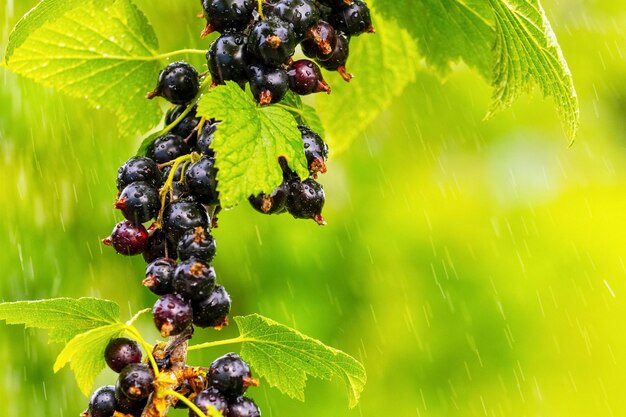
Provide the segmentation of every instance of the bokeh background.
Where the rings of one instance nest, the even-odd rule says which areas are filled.
[[[569,148],[551,103],[536,95],[523,98],[509,111],[483,122],[491,93],[488,84],[461,64],[443,81],[425,69],[409,87],[346,152],[332,157],[329,173],[321,179],[327,190],[326,228],[285,216],[264,217],[245,205],[220,216],[216,270],[233,297],[233,315],[260,312],[362,359],[370,376],[359,407],[350,411],[340,382],[309,381],[306,404],[295,401],[268,387],[252,391],[265,416],[577,416],[626,416],[626,36],[626,8],[621,0],[543,0],[575,77],[582,111],[582,127],[576,143]],[[70,99],[0,69],[0,179],[0,299],[7,301],[56,297],[96,296],[118,301],[125,315],[153,304],[155,297],[141,287],[143,259],[119,257],[99,244],[121,217],[112,209],[116,168],[135,152],[139,139],[118,136],[107,113],[86,108],[81,100]],[[51,365],[62,346],[48,345],[44,332],[0,324],[0,416],[75,416],[86,407],[87,399],[79,392],[68,368],[54,375]],[[206,48],[208,41],[198,41],[197,2],[141,2],[167,51],[184,46]],[[0,0],[0,49],[4,50],[10,29],[36,0]],[[193,353],[191,363],[206,365],[229,348]],[[147,318],[140,323],[149,341],[158,336]],[[97,379],[100,384],[114,383],[115,376],[107,370]],[[337,109],[341,117],[349,117],[350,109]],[[198,332],[200,341],[215,334]]]

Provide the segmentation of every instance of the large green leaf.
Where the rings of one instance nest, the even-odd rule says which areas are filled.
[[[240,330],[240,335],[242,339],[241,356],[250,363],[256,373],[263,378],[272,386],[292,397],[304,401],[304,389],[308,375],[328,380],[337,377],[343,379],[348,390],[350,407],[354,407],[358,402],[361,393],[366,383],[366,374],[363,365],[354,358],[339,350],[330,347],[297,331],[258,314],[245,316],[233,317]]]
[[[43,0],[17,24],[10,37],[4,64],[12,71],[72,96],[86,99],[92,107],[109,109],[118,117],[121,131],[128,134],[147,130],[159,121],[160,113],[157,103],[144,99],[145,93],[153,87],[160,67],[157,54],[158,42],[152,27],[142,12],[129,0]]]

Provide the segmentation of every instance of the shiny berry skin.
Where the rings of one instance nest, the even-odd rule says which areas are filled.
[[[207,390],[203,390],[194,398],[192,402],[202,411],[207,415],[207,406],[211,406],[216,410],[222,412],[224,416],[228,406],[226,399],[217,389],[213,388],[208,388]],[[193,410],[189,410],[189,417],[200,417]]]
[[[197,107],[195,105],[186,116],[172,128],[170,132],[185,139],[193,135],[195,129],[200,122],[200,118],[196,116]],[[172,123],[181,116],[188,106],[183,105],[178,105],[168,112],[165,123],[168,125]]]
[[[217,170],[215,167],[215,159],[207,156],[203,156],[196,162],[189,165],[185,173],[187,187],[189,191],[201,204],[214,205],[218,203],[217,180],[216,181]]]
[[[179,157],[190,153],[191,150],[186,143],[183,138],[172,133],[169,133],[156,139],[153,144],[149,147],[147,156],[149,157],[159,164],[169,162]]]
[[[167,240],[165,233],[161,230],[156,230],[148,237],[147,246],[143,253],[143,257],[146,263],[150,263],[159,258],[173,256],[175,256],[176,250],[176,246]]]
[[[212,362],[207,373],[207,379],[208,385],[217,389],[228,398],[235,398],[242,395],[247,389],[247,387],[252,385],[257,386],[259,382],[252,378],[249,365],[244,361],[235,353],[229,353]]]
[[[245,58],[245,52],[247,45],[247,36],[240,32],[226,32],[212,42],[207,53],[207,58],[208,66],[214,84],[224,84],[224,82],[229,80],[240,84],[247,82],[247,75],[246,71],[247,63]]]
[[[263,193],[256,196],[250,196],[248,200],[254,209],[264,214],[278,214],[284,212],[286,208],[286,202],[288,190],[287,183],[284,182],[276,188],[269,196]]]
[[[302,50],[305,55],[310,58],[314,58],[320,60],[324,60],[329,59],[337,43],[337,34],[334,28],[328,23],[324,21],[320,21],[306,31],[305,39],[301,43]]]
[[[127,397],[116,387],[116,392],[115,392],[117,404],[117,411],[125,415],[129,415],[133,417],[140,417],[144,408],[147,404],[147,398],[142,399],[138,400],[134,400]]]
[[[360,0],[353,0],[352,5],[345,5],[335,10],[331,16],[331,23],[334,27],[350,36],[357,36],[366,32],[370,33],[374,32],[370,15],[370,10],[366,3]]]
[[[186,62],[178,61],[169,64],[165,69],[160,72],[158,80],[157,88],[146,96],[150,99],[160,95],[171,103],[181,105],[186,104],[195,98],[199,90],[199,75],[195,68]]]
[[[190,304],[181,297],[173,294],[166,294],[156,301],[152,310],[155,325],[163,337],[167,337],[179,334],[187,328],[192,322],[192,312]]]
[[[348,73],[345,66],[349,55],[349,38],[338,32],[336,45],[330,57],[325,60],[319,60],[317,61],[320,66],[331,71],[338,71],[345,81],[350,81],[352,75]]]
[[[313,62],[304,58],[303,60],[294,61],[289,67],[287,71],[289,79],[289,83],[291,90],[300,95],[306,95],[319,92],[326,92],[330,94],[331,90],[330,87],[323,78],[320,68]]]
[[[165,208],[163,216],[163,228],[169,240],[173,242],[177,242],[185,231],[198,227],[207,228],[209,220],[207,212],[202,205],[195,201],[191,200],[179,200],[170,204]]]
[[[214,150],[211,147],[213,139],[213,136],[217,129],[218,123],[216,122],[207,120],[204,124],[198,137],[196,148],[197,152],[205,156],[213,157],[215,154]]]
[[[247,397],[242,396],[236,399],[229,404],[229,408],[227,413],[225,417],[261,417],[261,412],[259,408],[253,400]]]
[[[111,340],[105,349],[104,356],[106,363],[114,372],[118,373],[128,365],[141,362],[142,358],[141,350],[138,343],[132,339],[124,338],[117,338]]]
[[[205,16],[207,20],[207,25],[203,31],[201,36],[205,36],[214,31],[221,33],[228,30],[243,30],[252,19],[252,15],[257,5],[256,0],[202,0],[202,4]]]
[[[92,395],[89,402],[88,410],[90,417],[112,417],[117,407],[117,402],[115,398],[115,388],[112,384],[107,386],[104,386],[96,390]]]
[[[154,376],[152,370],[147,364],[139,363],[134,363],[128,365],[121,370],[116,385],[116,390],[130,400],[137,401],[147,398],[154,389],[152,384],[154,381]]]
[[[298,126],[299,129],[302,135],[303,144],[309,170],[313,174],[318,172],[322,173],[326,173],[326,162],[328,158],[328,147],[321,137],[307,127],[303,126]]]
[[[222,285],[215,285],[214,289],[207,298],[201,299],[192,303],[193,317],[193,324],[202,328],[213,327],[220,328],[228,324],[227,318],[230,311],[231,303],[231,298]]]
[[[115,226],[110,236],[102,240],[105,245],[113,247],[117,253],[128,256],[133,256],[142,253],[146,249],[149,236],[147,231],[143,225],[134,223],[127,220],[119,223]]]
[[[118,197],[115,203],[115,208],[119,209],[127,220],[137,223],[143,223],[155,218],[159,211],[160,207],[160,199],[159,194],[155,186],[146,182],[135,182],[126,186]]]
[[[207,229],[200,227],[195,227],[197,228],[187,230],[180,238],[177,246],[179,258],[184,261],[193,257],[194,258],[209,264],[214,259],[216,252],[216,242],[214,238]]]
[[[257,22],[251,29],[250,34],[248,39],[247,50],[251,55],[257,58],[266,65],[280,65],[287,61],[294,53],[297,43],[297,39],[289,23],[285,22],[274,16],[270,16]]]
[[[291,24],[298,38],[303,38],[308,28],[316,24],[320,19],[320,11],[313,1],[309,0],[279,0],[274,3],[269,3],[265,5],[266,16],[271,15]]]
[[[143,285],[147,287],[153,293],[160,296],[174,292],[173,291],[173,279],[175,270],[177,265],[175,260],[168,258],[158,258],[149,264],[146,269],[145,278],[143,281]]]
[[[186,300],[198,300],[208,297],[212,292],[215,285],[216,276],[214,268],[199,260],[193,258],[179,263],[174,273],[173,286],[175,292]]]
[[[118,191],[122,191],[128,185],[135,182],[143,181],[153,185],[157,185],[161,176],[157,164],[152,159],[142,156],[136,156],[131,158],[118,169],[117,186]]]
[[[340,7],[344,5],[348,5],[352,4],[354,0],[317,0],[319,3],[328,7],[336,8]]]
[[[268,67],[257,65],[250,65],[248,68],[250,87],[251,91],[257,102],[263,105],[280,102],[285,95],[289,88],[289,78],[286,71],[281,68]]]
[[[289,213],[295,218],[307,219],[311,218],[321,225],[325,224],[321,212],[325,202],[325,195],[323,187],[312,179],[310,178],[302,182],[296,180],[289,183],[289,192],[286,206]]]

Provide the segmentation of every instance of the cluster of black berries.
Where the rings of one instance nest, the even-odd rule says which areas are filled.
[[[329,71],[338,71],[347,82],[353,77],[346,70],[350,38],[366,32],[373,32],[369,9],[366,3],[360,0],[268,0],[263,2],[261,13],[259,13],[257,0],[201,0],[207,24],[201,35],[216,31],[221,34],[211,45],[207,54],[208,66],[214,84],[221,84],[229,80],[238,83],[243,87],[248,81],[255,99],[261,104],[280,102],[289,89],[302,96],[323,91],[330,93],[330,88],[323,78],[319,65]],[[316,63],[307,59],[293,61],[292,57],[299,43],[306,57],[315,59]]]
[[[175,374],[179,382],[178,392],[189,400],[206,414],[209,407],[221,412],[224,417],[260,417],[261,413],[254,401],[243,395],[249,386],[258,386],[258,380],[252,377],[248,364],[235,353],[229,353],[217,359],[207,368],[188,368]],[[155,376],[152,368],[146,363],[142,363],[142,355],[138,344],[133,340],[125,338],[118,338],[110,341],[106,348],[104,356],[109,367],[119,375],[115,386],[109,385],[97,389],[92,395],[87,409],[81,416],[88,417],[141,416],[154,389]],[[188,408],[185,403],[179,401],[174,403],[174,408]],[[190,409],[188,417],[199,417],[197,413]]]

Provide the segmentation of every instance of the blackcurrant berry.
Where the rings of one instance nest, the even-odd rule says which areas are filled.
[[[354,0],[316,0],[321,4],[330,7],[335,8],[339,7],[343,5],[348,5],[352,4]]]
[[[303,126],[298,126],[302,136],[305,154],[310,172],[314,174],[318,172],[322,173],[326,173],[326,163],[328,156],[328,147],[321,137],[307,127]]]
[[[137,401],[147,398],[154,389],[153,385],[154,379],[154,375],[151,368],[147,364],[139,363],[134,363],[128,365],[121,370],[116,385],[116,390],[131,400]]]
[[[229,404],[229,408],[226,417],[261,417],[261,412],[259,408],[253,400],[247,397],[241,397],[237,398]]]
[[[346,63],[349,56],[349,38],[343,34],[339,33],[337,35],[337,43],[330,57],[324,60],[318,60],[319,65],[328,70],[333,71],[337,71],[346,81],[350,81],[353,76],[346,71]]]
[[[186,300],[197,300],[207,298],[213,290],[215,284],[216,276],[214,268],[199,260],[193,258],[180,262],[175,270],[173,283],[174,291]]]
[[[226,81],[230,80],[240,84],[245,83],[247,80],[245,52],[247,44],[247,36],[240,32],[227,32],[222,35],[212,43],[207,53],[207,58],[208,66],[214,84],[222,84]]]
[[[141,253],[146,249],[148,240],[148,232],[142,224],[136,224],[127,220],[119,223],[115,226],[110,236],[102,240],[105,245],[113,247],[117,253],[124,255],[131,256]]]
[[[207,24],[205,28],[202,32],[201,36],[206,36],[214,31],[223,32],[229,30],[243,30],[252,19],[252,14],[255,9],[257,4],[255,0],[202,0],[204,14],[207,20]]]
[[[178,295],[170,294],[166,294],[156,301],[152,310],[155,325],[163,337],[167,337],[179,334],[187,328],[192,322],[192,312],[190,304]]]
[[[207,379],[208,385],[217,389],[228,398],[235,398],[242,395],[246,391],[249,386],[258,386],[258,381],[252,377],[248,364],[244,361],[235,353],[229,353],[212,362],[207,373]]]
[[[197,227],[208,228],[209,219],[206,211],[200,203],[192,200],[179,200],[170,204],[165,208],[163,216],[163,229],[166,233],[169,240],[173,242],[178,242],[183,233],[188,230]]]
[[[217,389],[213,388],[209,388],[206,390],[202,391],[194,398],[192,402],[203,412],[208,415],[207,411],[207,407],[210,406],[216,410],[223,413],[224,416],[228,406],[227,402],[225,398]],[[190,409],[189,413],[189,417],[199,417],[197,413]]]
[[[212,261],[215,256],[216,250],[216,242],[214,238],[207,229],[200,227],[195,227],[197,228],[187,230],[181,237],[178,244],[178,254],[180,259],[184,261],[192,258],[208,263]]]
[[[117,186],[118,191],[122,191],[125,187],[134,182],[143,181],[153,185],[157,185],[161,175],[156,164],[152,159],[142,156],[136,156],[131,158],[123,165],[118,169]]]
[[[284,69],[277,67],[266,67],[258,65],[250,65],[248,68],[250,87],[253,95],[258,102],[262,105],[266,105],[272,103],[276,103],[282,100],[289,88],[289,77]]]
[[[304,58],[303,60],[294,61],[289,67],[287,71],[291,90],[300,95],[306,95],[324,91],[330,94],[331,90],[330,87],[323,78],[320,68],[313,62]]]
[[[154,218],[158,214],[160,207],[160,201],[159,194],[154,185],[141,181],[135,182],[126,186],[118,197],[115,203],[115,208],[119,209],[127,220],[137,223],[143,223]]]
[[[252,207],[256,210],[264,214],[278,214],[284,212],[287,197],[288,189],[287,183],[284,182],[276,188],[269,196],[263,193],[256,196],[250,196],[249,201]]]
[[[274,3],[267,3],[264,8],[267,15],[275,16],[282,20],[291,24],[298,38],[303,38],[308,28],[316,24],[320,19],[320,11],[313,1],[309,0],[279,0]]]
[[[310,58],[314,58],[320,60],[324,60],[329,59],[337,43],[337,34],[334,28],[328,23],[324,21],[319,21],[318,23],[310,27],[307,31],[304,39],[301,44],[302,50],[305,55]]]
[[[274,66],[283,64],[287,59],[293,55],[297,44],[297,39],[291,28],[290,24],[279,19],[273,16],[268,17],[259,21],[252,27],[248,40],[247,49],[250,54],[256,57],[266,65],[272,65]]]
[[[104,354],[105,360],[108,366],[115,372],[119,373],[127,365],[141,362],[142,358],[142,354],[139,345],[136,341],[126,338],[118,338],[110,340],[106,348]]]
[[[152,145],[148,149],[147,156],[151,158],[158,163],[161,164],[171,161],[179,157],[190,153],[191,150],[182,137],[179,136],[172,133],[169,133],[156,139]]]
[[[191,164],[187,169],[185,174],[187,187],[190,193],[201,203],[209,205],[214,205],[218,203],[217,180],[216,181],[217,170],[215,167],[215,159],[207,156],[203,156],[198,161]]]
[[[199,124],[200,118],[196,116],[196,105],[180,122],[179,122],[172,128],[170,132],[185,139],[194,137],[194,130],[197,126]],[[183,105],[178,105],[168,112],[165,123],[168,125],[172,123],[181,116],[188,106]]]
[[[104,386],[96,390],[92,395],[89,402],[88,411],[90,417],[112,417],[117,407],[117,402],[115,398],[115,387],[111,385]]]
[[[173,291],[173,280],[174,274],[177,264],[173,259],[165,258],[158,258],[149,264],[146,269],[145,278],[143,281],[143,285],[147,287],[153,293],[160,296],[174,292]]]
[[[176,246],[166,238],[165,233],[161,230],[157,230],[152,233],[148,239],[147,246],[143,254],[143,258],[148,264],[159,258],[168,257],[176,257]]]
[[[217,122],[207,120],[204,124],[198,137],[196,148],[197,152],[205,156],[212,157],[216,154],[211,147],[213,139],[213,136],[217,129]]]
[[[157,96],[161,96],[174,104],[186,104],[195,98],[199,90],[199,75],[195,68],[186,62],[178,61],[169,64],[165,69],[160,72],[157,86],[155,90],[147,94],[147,98],[151,99]]]
[[[336,29],[344,32],[350,36],[357,36],[368,31],[370,33],[374,32],[370,15],[370,10],[366,3],[360,0],[353,0],[352,4],[348,5],[346,4],[335,10],[331,16],[331,23]]]
[[[289,212],[295,218],[299,218],[306,219],[311,218],[321,225],[325,224],[325,221],[321,214],[325,201],[325,196],[323,186],[310,178],[302,182],[296,180],[289,183],[289,192],[286,205]]]
[[[134,417],[140,417],[144,408],[147,404],[147,398],[139,399],[138,400],[129,398],[122,392],[120,387],[116,386],[115,392],[115,396],[117,404],[116,410],[124,415],[128,415]]]
[[[202,328],[211,327],[220,328],[228,324],[228,315],[230,311],[231,303],[230,297],[223,286],[219,285],[215,285],[214,289],[207,298],[201,299],[192,303],[193,315],[193,324]]]

